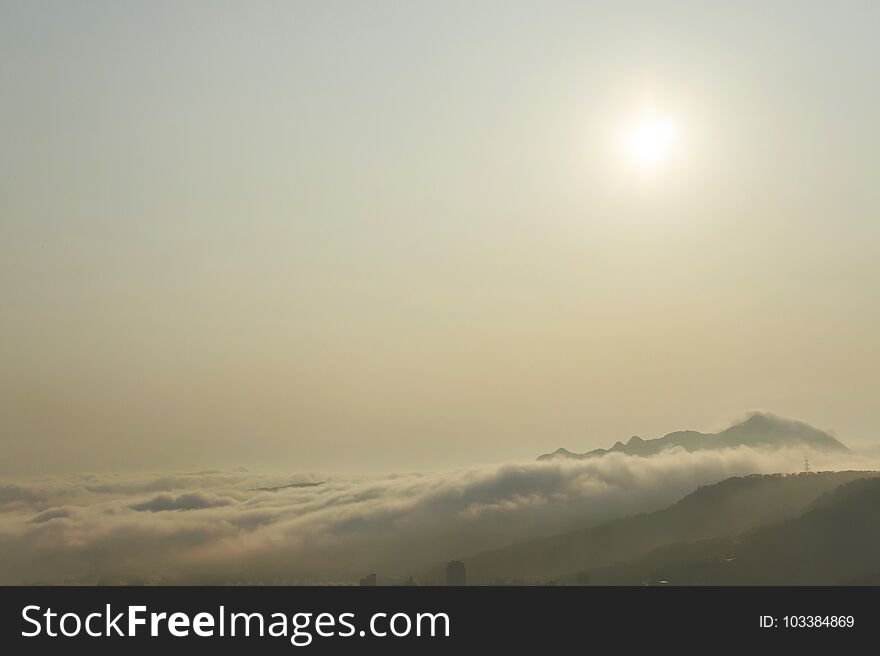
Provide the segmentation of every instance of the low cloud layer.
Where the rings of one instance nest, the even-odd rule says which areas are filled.
[[[139,511],[159,512],[177,510],[196,510],[231,505],[234,501],[228,498],[213,497],[200,492],[195,492],[175,496],[167,494],[160,494],[148,500],[133,504],[129,507],[134,510]]]
[[[68,582],[99,583],[348,582],[375,570],[387,580],[418,572],[438,561],[635,512],[648,511],[670,504],[697,487],[740,474],[799,471],[805,451],[740,448],[689,453],[677,448],[646,459],[615,454],[589,460],[513,463],[440,473],[353,478],[268,477],[246,472],[211,471],[147,476],[93,475],[0,484],[0,583]],[[808,453],[815,469],[874,469],[875,463],[851,454],[842,456]],[[289,483],[327,480],[325,485],[310,487],[281,487]]]

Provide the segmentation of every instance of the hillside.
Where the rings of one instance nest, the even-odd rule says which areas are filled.
[[[636,558],[664,545],[737,535],[752,528],[798,516],[807,510],[825,494],[841,485],[874,474],[870,472],[823,472],[786,475],[778,474],[730,478],[716,484],[702,487],[667,508],[614,521],[597,526],[481,553],[465,559],[469,580],[475,583],[490,583],[500,580],[544,581],[588,569]]]
[[[602,585],[635,585],[663,583],[685,585],[808,585],[871,584],[880,578],[880,478],[871,477],[850,482],[820,497],[800,516],[754,529],[737,536],[669,545],[628,562],[568,575],[567,580]]]

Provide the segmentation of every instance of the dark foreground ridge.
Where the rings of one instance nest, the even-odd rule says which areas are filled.
[[[656,550],[641,558],[588,572],[582,576],[587,583],[601,585],[648,585],[660,583],[678,585],[766,585],[781,586],[804,585],[876,585],[880,579],[880,566],[877,556],[880,551],[880,478],[873,477],[851,482],[823,495],[803,514],[795,518],[760,527],[741,534],[690,543],[678,543]]]
[[[708,540],[718,540],[701,548],[704,558],[723,561],[736,551],[733,547],[740,535],[756,528],[795,520],[814,509],[836,504],[838,499],[858,494],[867,481],[879,483],[878,472],[847,471],[764,475],[730,478],[715,484],[701,487],[669,507],[546,538],[519,543],[503,548],[480,553],[464,560],[470,580],[478,584],[525,582],[534,584],[551,581],[573,584],[640,584],[645,581],[678,580],[683,576],[680,570],[690,566],[688,545]],[[651,569],[657,560],[614,568],[620,563],[635,561],[670,545],[678,545],[663,561],[681,564],[674,577],[663,568]],[[793,549],[817,548],[828,541],[820,531],[814,536],[801,535]],[[864,519],[874,522],[875,532],[880,532],[880,503],[879,499],[874,511],[863,504]],[[783,561],[786,545],[781,534],[771,547],[780,550]],[[756,575],[749,579],[756,584],[768,582]],[[703,583],[695,576],[687,579],[692,584]],[[846,526],[835,526],[835,531],[846,531]],[[850,513],[848,521],[858,523]],[[735,582],[732,576],[722,584]]]

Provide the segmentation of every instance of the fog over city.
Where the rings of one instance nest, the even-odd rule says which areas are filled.
[[[0,485],[0,583],[51,582],[165,582],[351,583],[368,571],[377,571],[386,582],[402,582],[407,576],[420,576],[438,562],[524,539],[669,505],[697,487],[735,475],[801,471],[806,453],[816,469],[871,469],[878,463],[851,453],[830,454],[799,449],[758,449],[745,446],[717,451],[669,450],[648,459],[616,454],[580,461],[521,462],[429,474],[407,473],[356,478],[319,477],[313,474],[269,477],[250,472],[220,471],[133,475],[85,475],[46,478]]]

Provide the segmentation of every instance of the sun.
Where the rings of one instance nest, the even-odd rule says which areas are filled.
[[[641,116],[631,124],[626,134],[625,144],[628,156],[637,167],[644,171],[654,171],[666,165],[672,158],[675,153],[679,138],[679,128],[675,121],[669,118],[657,115]]]

